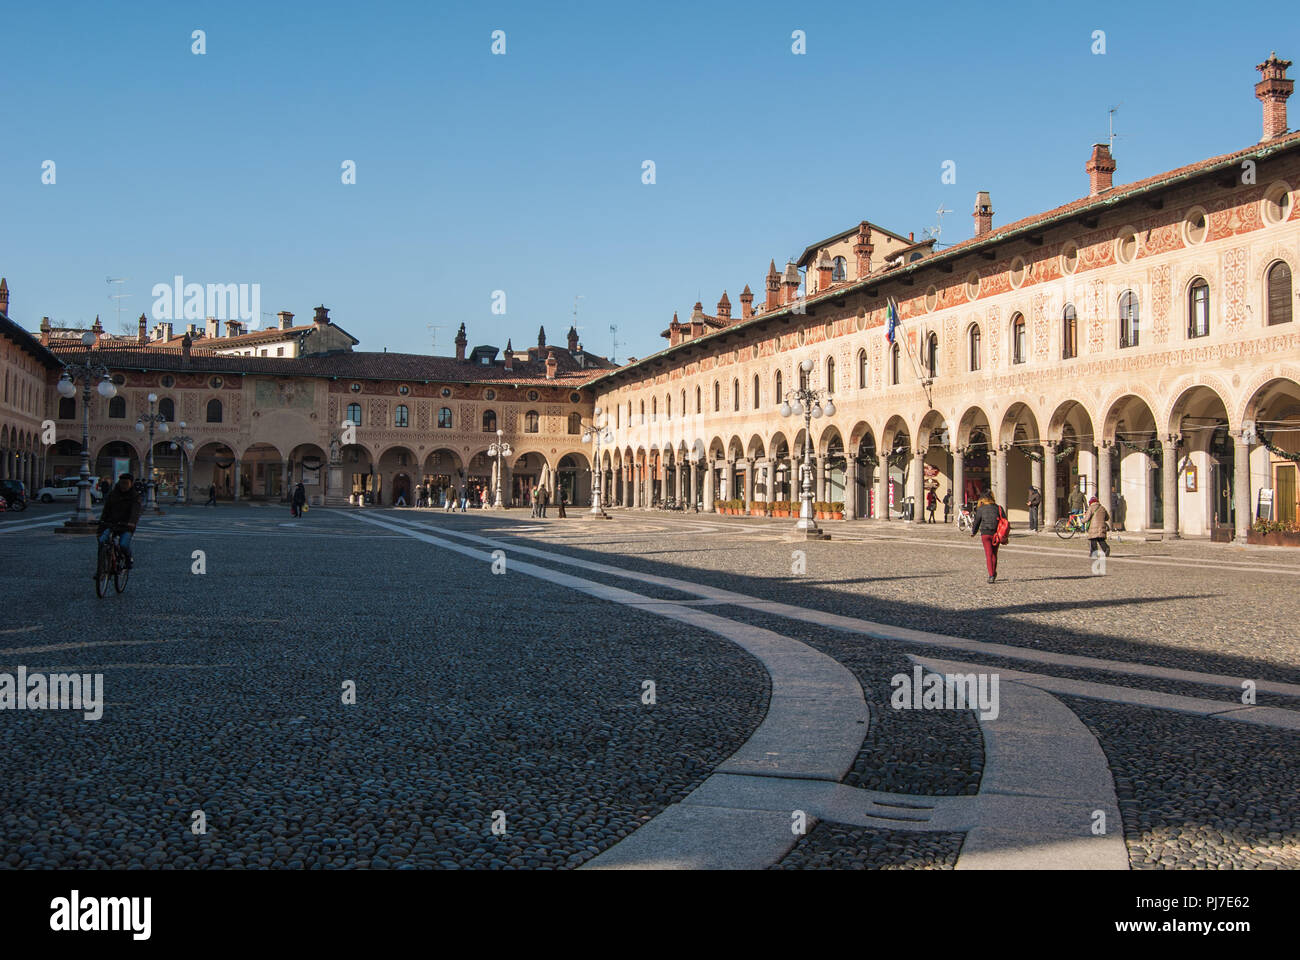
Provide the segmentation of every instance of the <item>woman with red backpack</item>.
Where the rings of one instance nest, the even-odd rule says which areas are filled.
[[[997,557],[999,545],[1007,542],[1009,534],[1009,522],[1003,508],[996,504],[990,493],[986,491],[980,498],[977,505],[971,530],[971,536],[980,535],[984,549],[989,583],[995,583],[997,574]]]

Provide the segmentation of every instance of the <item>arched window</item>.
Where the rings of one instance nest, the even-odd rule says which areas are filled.
[[[702,413],[702,394],[700,386],[697,385],[695,389],[696,409],[697,414]]]
[[[108,414],[109,418],[118,419],[124,419],[126,415],[126,405],[124,397],[119,395],[111,398],[108,407]]]
[[[175,422],[175,404],[173,398],[164,398],[159,401],[158,412],[169,422]]]
[[[1131,291],[1124,291],[1121,295],[1119,301],[1120,326],[1119,337],[1119,347],[1124,348],[1137,346],[1139,342],[1139,305],[1137,295]]]
[[[639,403],[640,417],[640,421],[643,426],[645,422],[645,404],[643,399]]]
[[[733,384],[732,388],[733,394],[733,411],[740,411],[740,392],[738,379],[733,379]]]
[[[651,412],[651,419],[653,422],[657,417],[657,397],[652,397]]]
[[[569,435],[577,435],[581,433],[581,414],[575,411],[569,414],[568,418],[567,431]]]
[[[809,385],[809,372],[802,369],[802,365],[800,363],[798,376],[799,388],[801,390],[807,390]]]
[[[892,346],[890,355],[891,371],[891,383],[896,386],[900,381],[900,345],[896,341]]]
[[[774,401],[778,404],[784,401],[783,384],[783,377],[782,372],[778,370],[774,376]]]
[[[394,427],[403,428],[409,427],[409,410],[406,405],[398,404],[395,409]]]
[[[223,419],[223,415],[222,404],[220,400],[214,398],[207,403],[206,412],[206,421],[209,423],[221,423]]]
[[[1291,322],[1292,318],[1292,273],[1287,263],[1278,260],[1269,270],[1267,276],[1267,323],[1270,325]]]
[[[979,371],[982,367],[981,334],[978,324],[974,324],[970,327],[968,336],[969,342],[969,369],[973,372]]]
[[[857,356],[858,372],[858,389],[866,389],[868,384],[868,357],[866,349],[860,349]]]
[[[347,417],[348,421],[357,426],[361,426],[362,413],[360,404],[354,402],[347,405]]]
[[[760,379],[758,374],[753,375],[753,407],[755,410],[760,409]]]
[[[497,427],[497,416],[494,410],[484,410],[482,417],[482,432],[496,433]]]
[[[1188,338],[1197,338],[1207,336],[1210,328],[1210,303],[1208,283],[1202,277],[1197,277],[1192,281],[1188,294]]]
[[[1062,319],[1062,359],[1068,359],[1077,357],[1077,313],[1073,304],[1068,304],[1063,308]]]
[[[524,429],[526,433],[539,433],[539,416],[538,412],[534,410],[530,410],[525,414],[524,423]]]
[[[74,396],[70,398],[60,398],[58,417],[60,419],[75,419],[76,415],[76,401]]]
[[[1017,313],[1012,317],[1011,330],[1012,360],[1013,364],[1023,364],[1026,360],[1025,325],[1025,320],[1022,314]]]
[[[832,282],[844,282],[847,278],[846,260],[842,256],[838,256],[833,259]]]
[[[439,409],[437,427],[444,429],[451,429],[453,425],[453,419],[452,410],[448,407],[443,407]]]
[[[687,407],[686,392],[684,388],[680,392],[680,408],[682,417],[686,416]]]
[[[937,334],[932,333],[927,337],[926,358],[926,362],[927,376],[932,379],[937,376],[939,365],[939,340]]]
[[[671,399],[671,394],[666,394],[665,399],[665,409],[666,419],[671,419],[672,414]]]
[[[826,363],[826,390],[828,394],[833,393],[836,387],[835,378],[835,361],[833,357],[828,357]]]
[[[720,383],[715,380],[713,387],[714,396],[713,403],[715,412],[720,412]]]

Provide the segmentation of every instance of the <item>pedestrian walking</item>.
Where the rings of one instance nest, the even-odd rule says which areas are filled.
[[[971,536],[980,535],[985,555],[989,584],[996,582],[998,548],[1005,541],[1004,537],[1009,528],[1005,512],[994,500],[987,491],[982,495],[977,504],[972,525]]]
[[[538,488],[536,497],[539,507],[539,516],[546,519],[546,512],[549,499],[549,490],[543,485]]]
[[[563,490],[560,490],[558,497],[558,518],[566,518],[567,515],[565,510],[566,500],[566,496]]]
[[[1083,493],[1077,486],[1072,489],[1067,501],[1068,505],[1069,511],[1073,513],[1080,513],[1084,511],[1086,507],[1085,498]]]
[[[1031,485],[1028,492],[1027,499],[1027,503],[1029,514],[1029,530],[1032,532],[1037,532],[1039,527],[1038,516],[1039,506],[1042,500],[1042,495],[1036,486]]]
[[[208,490],[208,496],[205,506],[216,506],[216,489],[215,484],[210,484]]]
[[[1094,558],[1101,554],[1109,557],[1111,552],[1106,538],[1110,528],[1109,514],[1105,507],[1100,503],[1098,498],[1094,496],[1089,501],[1087,510],[1083,521],[1087,528],[1087,533],[1089,540],[1089,555]]]
[[[935,514],[938,504],[938,498],[935,488],[930,488],[927,493],[926,498],[926,505],[928,516],[927,522],[931,524],[936,523]]]
[[[301,481],[295,487],[292,495],[291,504],[291,515],[296,518],[300,518],[303,512],[303,508],[306,503],[306,498],[305,487]]]
[[[948,490],[943,498],[944,518],[944,523],[946,524],[950,522],[950,515],[952,503],[952,494],[951,490]]]

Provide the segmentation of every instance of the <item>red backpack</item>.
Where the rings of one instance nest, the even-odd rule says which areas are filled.
[[[993,538],[993,542],[1000,545],[1008,543],[1009,537],[1010,523],[1004,510],[999,504],[998,509],[999,520]]]

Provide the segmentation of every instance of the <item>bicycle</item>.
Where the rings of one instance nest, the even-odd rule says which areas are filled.
[[[1057,536],[1066,540],[1073,538],[1076,533],[1086,532],[1087,528],[1083,522],[1084,512],[1071,512],[1064,517],[1058,518],[1054,526]]]
[[[117,593],[121,594],[126,589],[130,570],[125,552],[119,544],[119,535],[115,530],[107,543],[99,544],[97,566],[94,577],[96,593],[100,599],[107,594],[109,581],[112,580]]]
[[[970,531],[974,523],[974,510],[965,506],[961,506],[958,511],[957,524],[959,531],[965,533]]]

